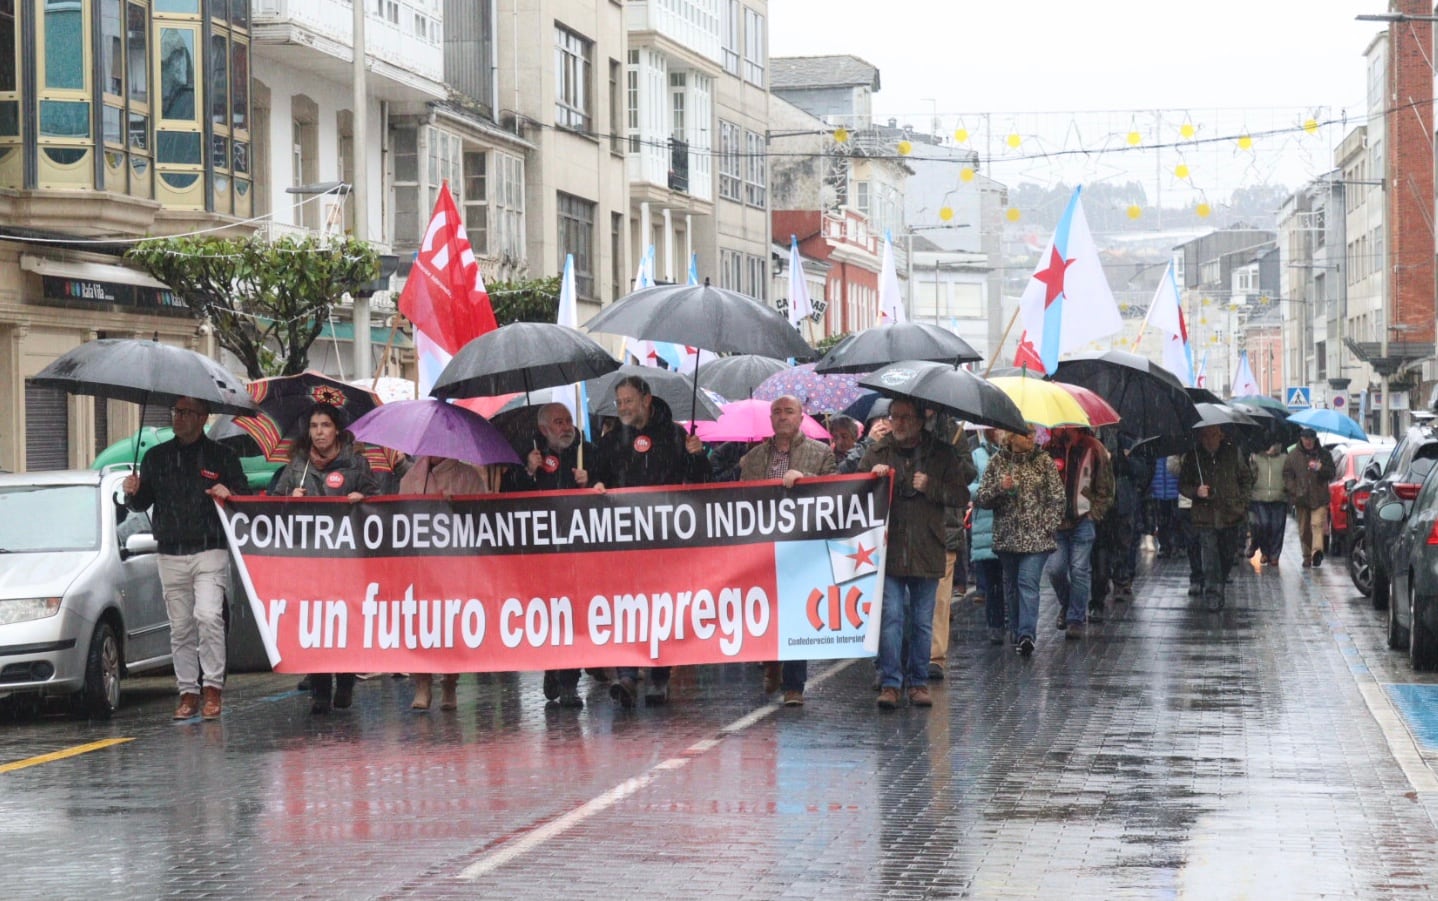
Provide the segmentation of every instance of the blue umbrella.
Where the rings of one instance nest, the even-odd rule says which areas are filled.
[[[1324,431],[1359,440],[1368,440],[1366,433],[1351,417],[1331,409],[1309,409],[1290,415],[1287,421],[1318,431]]]

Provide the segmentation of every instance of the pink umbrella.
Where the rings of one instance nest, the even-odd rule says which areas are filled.
[[[771,401],[750,399],[732,402],[723,406],[721,417],[716,421],[699,421],[696,434],[706,443],[718,443],[734,441],[745,442],[756,442],[770,437],[774,434],[770,418]],[[828,440],[830,436],[826,429],[810,416],[804,415],[800,431],[808,437],[819,440]]]

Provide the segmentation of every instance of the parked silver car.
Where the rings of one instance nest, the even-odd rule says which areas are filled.
[[[101,718],[110,716],[120,705],[120,679],[127,674],[164,668],[170,665],[169,626],[158,573],[156,547],[147,513],[132,512],[114,502],[128,467],[113,467],[106,472],[74,471],[0,475],[0,698],[20,693],[71,697],[76,711]]]

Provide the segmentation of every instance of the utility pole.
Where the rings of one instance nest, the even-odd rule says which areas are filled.
[[[354,239],[361,241],[368,241],[367,216],[368,212],[367,169],[367,101],[365,31],[366,2],[352,0],[353,20],[352,169],[353,173],[350,199],[353,205],[354,223]],[[356,378],[370,379],[373,374],[371,332],[370,299],[368,295],[353,295],[353,361]]]

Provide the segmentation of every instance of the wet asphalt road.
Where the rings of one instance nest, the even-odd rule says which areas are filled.
[[[222,721],[171,724],[172,682],[155,678],[129,683],[123,711],[108,725],[14,714],[0,720],[0,898],[817,898],[1430,898],[1438,896],[1438,746],[1423,713],[1438,708],[1438,677],[1414,674],[1384,643],[1383,621],[1335,565],[1303,571],[1292,547],[1280,568],[1239,572],[1224,613],[1208,614],[1186,595],[1186,562],[1145,560],[1134,603],[1117,606],[1079,642],[1052,631],[1053,597],[1045,596],[1038,651],[1028,660],[984,641],[980,609],[958,604],[950,672],[931,710],[876,711],[868,660],[812,666],[807,706],[790,710],[761,702],[757,666],[678,670],[670,706],[623,713],[596,687],[582,712],[545,708],[538,674],[464,677],[458,713],[411,713],[409,683],[385,677],[360,683],[354,710],[314,719],[288,675],[233,676]],[[127,742],[6,771],[7,765],[109,738]]]

